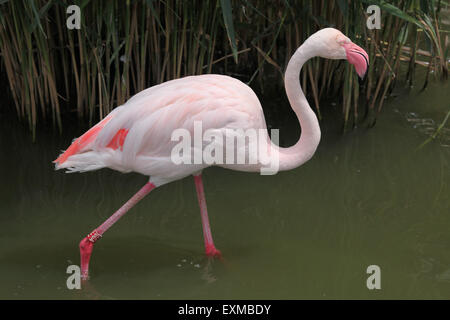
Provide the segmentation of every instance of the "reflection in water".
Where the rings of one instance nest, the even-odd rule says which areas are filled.
[[[29,133],[10,116],[0,115],[0,174],[3,182],[0,186],[0,298],[114,299],[287,298],[450,298],[450,151],[447,140],[433,141],[420,150],[416,149],[445,116],[442,105],[449,100],[449,90],[436,85],[421,95],[399,96],[387,103],[375,128],[368,130],[363,127],[342,136],[332,115],[325,114],[322,141],[315,157],[301,168],[270,177],[212,168],[204,171],[205,189],[216,244],[223,254],[226,261],[210,261],[204,257],[200,216],[192,177],[172,183],[154,191],[97,242],[91,261],[91,280],[80,292],[66,289],[66,266],[79,263],[78,242],[94,227],[103,221],[146,182],[146,177],[135,174],[122,174],[108,170],[82,174],[65,174],[54,171],[51,162],[63,147],[83,130],[69,130],[64,137],[55,136],[52,132],[39,132],[36,144],[31,142]],[[282,145],[292,144],[299,136],[294,116],[280,108],[267,122],[280,129]],[[366,289],[366,267],[373,264],[381,266],[382,291],[373,292]]]
[[[438,129],[441,123],[436,123],[434,119],[430,118],[422,118],[415,112],[407,112],[405,115],[406,120],[411,123],[412,127],[416,129],[430,137],[434,135]],[[440,129],[439,133],[436,137],[439,144],[443,147],[450,147],[450,128],[444,127]]]

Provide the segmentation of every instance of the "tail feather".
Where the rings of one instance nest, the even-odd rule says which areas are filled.
[[[57,159],[53,161],[56,165],[56,169],[60,169],[62,164],[66,162],[69,157],[79,154],[86,151],[91,147],[97,136],[103,127],[111,120],[111,116],[109,115],[101,121],[85,133],[80,137],[74,140],[67,150],[62,153]]]
[[[76,172],[84,172],[89,171],[96,170],[106,167],[103,157],[99,154],[93,151],[88,151],[81,153],[72,155],[67,161],[60,165],[56,163],[56,169],[67,169],[67,173]]]

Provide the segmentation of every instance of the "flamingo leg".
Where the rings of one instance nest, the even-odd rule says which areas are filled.
[[[155,185],[150,182],[148,182],[131,198],[119,209],[101,225],[86,236],[79,244],[81,260],[81,276],[83,280],[87,280],[89,275],[89,263],[93,248],[95,242],[102,237],[103,233],[105,232],[126,213],[143,198],[151,191],[156,187]]]
[[[214,257],[221,258],[221,252],[215,248],[212,236],[207,210],[206,200],[204,190],[202,179],[202,174],[197,174],[199,175],[194,175],[194,177],[197,194],[201,215],[203,232],[205,247],[206,255],[210,257]]]

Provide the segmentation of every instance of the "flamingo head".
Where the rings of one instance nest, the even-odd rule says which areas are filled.
[[[330,59],[345,59],[354,66],[356,71],[360,78],[363,78],[369,66],[369,57],[365,50],[355,44],[339,30],[332,28],[326,28],[320,30],[307,39],[313,46],[315,55]]]

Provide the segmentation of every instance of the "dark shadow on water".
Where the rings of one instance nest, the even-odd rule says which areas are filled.
[[[204,254],[202,243],[197,244],[198,249],[187,248],[185,243],[178,246],[174,243],[170,243],[149,237],[137,236],[128,236],[121,238],[103,238],[95,244],[90,264],[90,279],[82,282],[82,290],[67,290],[65,295],[61,297],[56,296],[51,298],[78,299],[87,299],[91,300],[104,299],[122,299],[124,296],[114,296],[109,293],[104,293],[104,280],[113,279],[115,283],[122,283],[126,284],[130,276],[134,278],[148,278],[154,273],[172,268],[199,270],[199,279],[206,284],[211,284],[218,281],[217,269],[221,273],[230,271],[232,264],[225,256],[220,259],[208,257]],[[6,252],[0,259],[0,264],[7,264],[11,267],[18,266],[27,266],[31,269],[38,265],[45,278],[51,275],[56,275],[57,280],[62,286],[70,275],[65,273],[68,266],[74,264],[79,266],[79,258],[78,243],[70,243],[62,239],[58,241],[49,241],[44,244],[37,244]],[[250,256],[252,250],[250,246],[226,247],[225,251],[232,253],[234,259]]]
[[[342,136],[339,117],[342,102],[335,97],[330,106],[323,105],[322,140],[313,158],[301,168],[267,177],[217,168],[204,170],[205,188],[215,243],[222,253],[225,261],[209,259],[204,255],[201,222],[192,178],[187,178],[157,189],[129,213],[96,244],[92,255],[90,283],[80,291],[66,289],[67,266],[80,263],[78,244],[84,235],[102,222],[145,183],[147,178],[137,174],[121,174],[108,170],[72,175],[54,171],[51,161],[82,131],[81,127],[65,131],[63,137],[50,130],[38,131],[36,142],[32,142],[26,126],[0,112],[0,196],[0,299],[229,299],[394,298],[446,298],[450,296],[448,215],[450,187],[449,148],[435,140],[419,151],[415,151],[448,111],[448,85],[444,87],[431,86],[421,95],[398,96],[387,101],[375,128],[360,127]],[[300,128],[284,99],[274,98],[272,102],[262,100],[262,104],[280,106],[276,114],[267,116],[269,126],[280,129],[280,144],[290,146],[298,139]],[[385,285],[381,292],[374,294],[365,287],[366,269],[369,264],[380,264]]]

